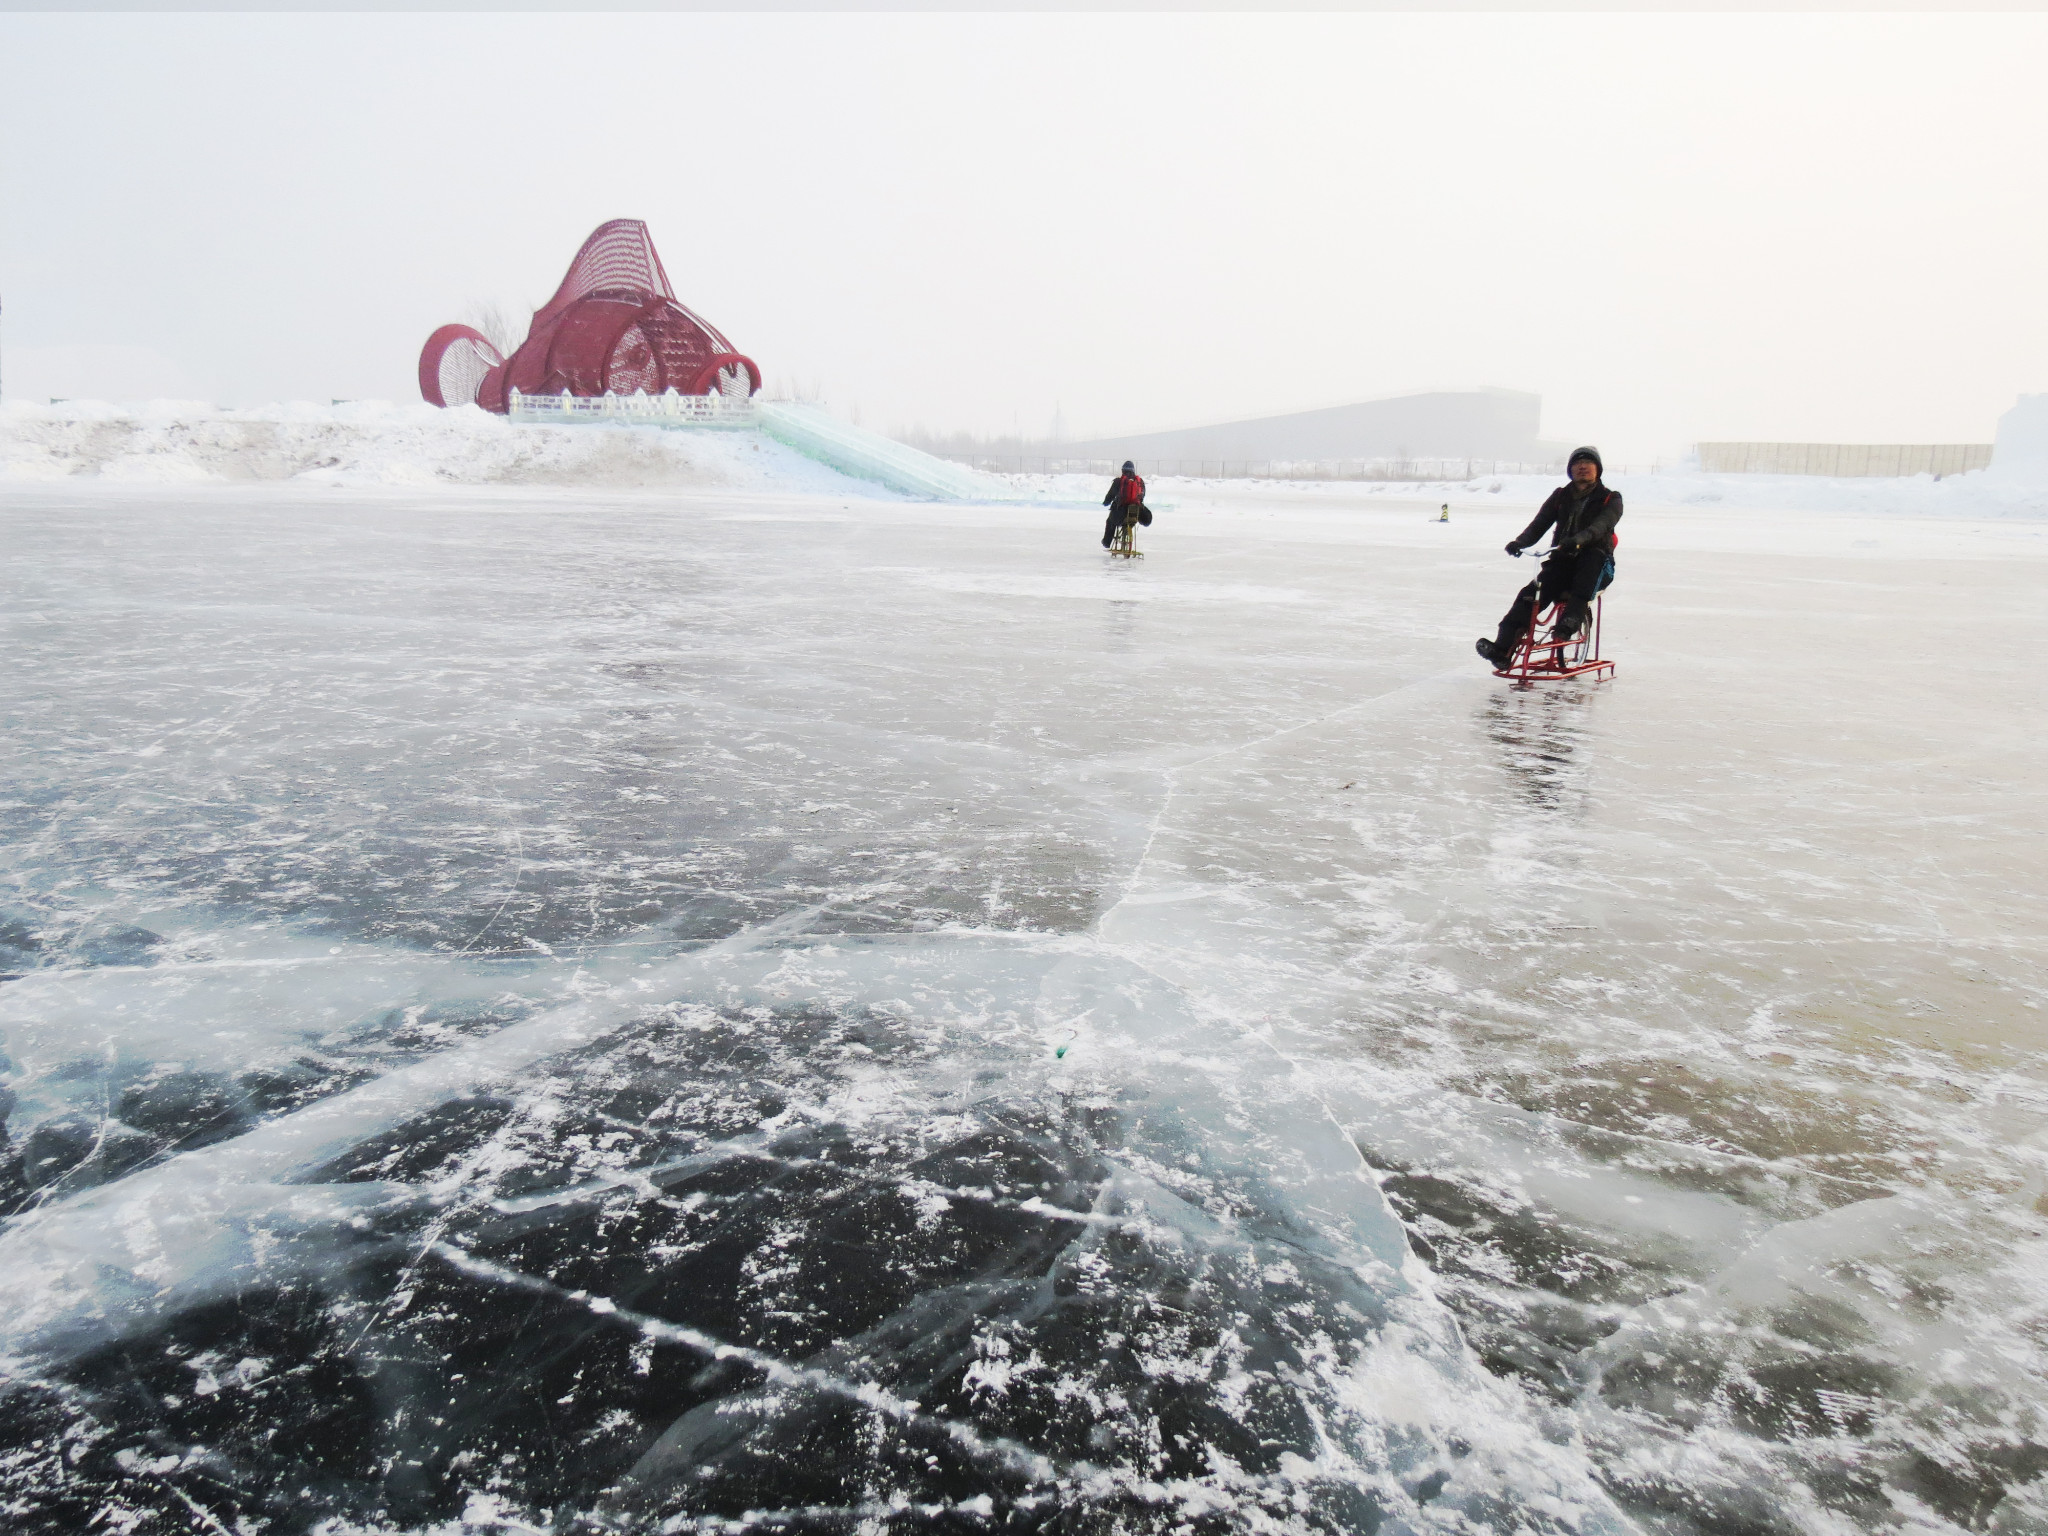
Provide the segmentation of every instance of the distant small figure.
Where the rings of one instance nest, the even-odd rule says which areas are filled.
[[[1450,510],[1448,503],[1442,504],[1439,520],[1440,523],[1448,523],[1450,520],[1449,514]]]
[[[1614,579],[1615,526],[1623,515],[1623,497],[1603,484],[1604,465],[1596,447],[1576,448],[1568,462],[1569,483],[1553,491],[1530,524],[1504,547],[1507,554],[1518,557],[1553,527],[1553,544],[1536,578],[1521,589],[1492,639],[1481,638],[1474,644],[1478,654],[1498,671],[1512,664],[1520,638],[1528,631],[1533,615],[1549,603],[1564,603],[1552,640],[1569,640],[1586,624],[1593,598]]]
[[[1153,519],[1151,510],[1144,505],[1145,481],[1137,475],[1133,461],[1125,461],[1120,474],[1103,499],[1103,504],[1110,509],[1103,533],[1102,546],[1108,550],[1134,520],[1138,525],[1149,527]]]

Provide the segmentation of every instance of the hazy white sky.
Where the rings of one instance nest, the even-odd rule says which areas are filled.
[[[1701,438],[1985,442],[2016,392],[2048,390],[2048,18],[2041,15],[643,15],[0,15],[0,281],[9,393],[190,393],[243,404],[278,398],[415,397],[416,353],[429,330],[484,298],[527,308],[546,299],[584,234],[611,216],[646,218],[680,293],[777,379],[813,384],[871,424],[1044,433],[1058,407],[1076,435],[1228,419],[1435,387],[1494,383],[1543,393],[1545,434],[1643,454]]]

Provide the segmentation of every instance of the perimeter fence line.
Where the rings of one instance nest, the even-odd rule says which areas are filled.
[[[1993,444],[1835,444],[1767,442],[1701,442],[1697,446],[1701,469],[1708,473],[1745,473],[1822,476],[1844,478],[1901,477],[1925,474],[1944,476],[1985,469],[1990,466]]]
[[[1263,479],[1304,481],[1459,482],[1496,475],[1564,475],[1562,462],[1529,462],[1470,458],[1450,459],[1337,459],[1307,460],[1151,459],[1139,457],[1139,471],[1150,478]],[[934,456],[987,472],[1021,474],[1080,474],[1113,476],[1121,469],[1121,459],[942,452]],[[1612,473],[1629,472],[1625,466],[1615,466]]]

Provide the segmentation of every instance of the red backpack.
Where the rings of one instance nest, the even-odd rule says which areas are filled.
[[[1135,473],[1122,476],[1121,480],[1124,496],[1124,504],[1128,507],[1135,507],[1143,503],[1145,492],[1145,481]]]

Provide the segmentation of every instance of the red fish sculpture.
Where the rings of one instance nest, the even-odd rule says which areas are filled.
[[[760,370],[715,328],[678,302],[643,221],[622,219],[602,224],[583,244],[553,298],[534,315],[528,335],[507,359],[480,332],[460,324],[443,325],[430,336],[420,356],[419,381],[423,398],[438,406],[474,405],[505,414],[510,390],[525,394],[591,396],[665,393],[749,396],[761,386]]]

